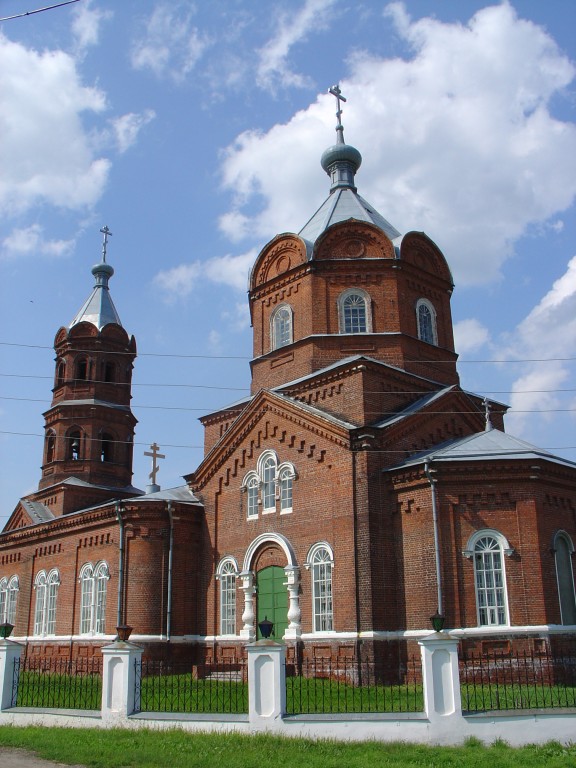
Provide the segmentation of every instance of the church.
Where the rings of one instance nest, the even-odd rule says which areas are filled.
[[[148,658],[204,660],[235,659],[259,636],[259,623],[266,618],[274,624],[273,637],[304,657],[366,657],[431,632],[431,616],[475,652],[487,653],[521,647],[538,653],[575,632],[576,465],[504,432],[505,405],[460,388],[450,306],[454,285],[449,267],[439,247],[423,232],[400,233],[357,192],[356,177],[362,161],[359,150],[344,142],[339,89],[332,89],[338,100],[336,143],[325,151],[320,162],[329,179],[329,196],[297,234],[281,233],[263,247],[250,270],[248,296],[253,332],[250,397],[204,416],[205,458],[176,489],[162,490],[153,482],[145,492],[132,486],[132,456],[136,422],[130,404],[136,341],[123,326],[108,287],[114,270],[107,260],[107,227],[101,261],[93,267],[94,288],[71,322],[57,331],[54,344],[56,358],[51,407],[44,413],[44,446],[38,490],[20,499],[0,537],[0,622],[14,625],[12,638],[26,645],[26,654],[47,657],[91,656],[116,637],[117,627],[132,627],[131,640],[144,646]]]

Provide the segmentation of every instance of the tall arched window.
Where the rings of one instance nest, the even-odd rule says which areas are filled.
[[[75,461],[80,460],[82,456],[82,437],[79,429],[74,429],[67,435],[66,452],[66,459]]]
[[[109,570],[107,564],[102,561],[93,567],[91,563],[87,563],[81,568],[79,579],[81,587],[80,628],[80,634],[103,634],[105,630],[105,616],[107,585],[109,578]]]
[[[292,321],[293,317],[292,308],[288,305],[281,305],[275,309],[272,315],[271,322],[272,350],[277,349],[292,343],[293,339],[293,325]]]
[[[569,535],[564,531],[560,531],[556,533],[554,540],[554,550],[561,618],[562,625],[576,625],[576,596],[572,563],[572,556],[575,550],[573,543]]]
[[[62,359],[57,362],[56,373],[56,387],[63,385],[65,378],[65,363]]]
[[[220,634],[225,635],[236,635],[236,580],[238,573],[237,567],[233,559],[227,559],[221,562],[217,572],[217,578],[220,582]]]
[[[351,334],[368,333],[372,331],[371,325],[370,298],[366,292],[360,289],[350,289],[341,294],[338,300],[339,328],[341,333]]]
[[[268,512],[275,511],[276,472],[277,464],[276,455],[271,451],[266,451],[260,458],[258,463],[259,467],[259,473],[261,481],[262,495],[262,505],[264,513]]]
[[[293,502],[293,481],[295,474],[293,464],[285,463],[279,466],[278,473],[280,504],[280,513],[286,513],[292,512]]]
[[[116,364],[111,361],[107,361],[104,365],[104,378],[103,376],[105,382],[114,382],[116,379]]]
[[[333,631],[333,600],[332,585],[333,555],[331,547],[325,543],[319,543],[311,548],[305,566],[311,569],[312,581],[313,632]]]
[[[55,634],[56,610],[58,588],[60,584],[60,577],[57,569],[53,569],[48,574],[43,570],[37,574],[34,585],[36,596],[34,627],[34,634],[39,636]]]
[[[17,597],[19,589],[19,581],[18,576],[14,575],[9,580],[6,576],[0,580],[0,623],[9,623],[14,625],[15,621],[16,605]]]
[[[114,458],[114,436],[109,433],[103,432],[101,435],[101,462],[112,462]]]
[[[54,461],[55,454],[56,438],[55,432],[52,430],[48,430],[46,434],[46,457],[45,461],[48,463]]]
[[[83,356],[76,359],[75,364],[75,380],[86,381],[89,377],[89,359]]]
[[[258,475],[253,471],[248,473],[244,479],[242,487],[247,495],[247,500],[246,505],[248,518],[258,518],[258,504],[259,482]]]
[[[416,309],[418,332],[418,338],[423,341],[430,344],[437,345],[436,313],[433,305],[428,301],[424,299],[420,299],[417,303]]]
[[[490,529],[485,529],[476,532],[471,538],[464,554],[473,558],[478,625],[483,626],[509,625],[509,621],[504,560],[504,554],[510,555],[513,551],[503,535]]]

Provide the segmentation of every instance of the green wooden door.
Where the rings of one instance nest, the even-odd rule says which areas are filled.
[[[281,640],[288,625],[287,615],[288,607],[288,596],[285,584],[286,576],[283,568],[276,566],[270,566],[259,571],[257,575],[257,624],[266,618],[274,624],[272,639],[277,641]],[[257,630],[258,640],[261,636],[259,629]]]

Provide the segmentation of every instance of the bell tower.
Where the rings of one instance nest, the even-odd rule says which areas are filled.
[[[108,227],[103,227],[102,260],[91,269],[96,282],[92,291],[68,327],[59,328],[55,338],[55,377],[51,407],[45,413],[45,436],[40,491],[66,481],[82,488],[93,486],[111,491],[134,490],[131,485],[134,430],[137,422],[130,408],[133,363],[136,356],[136,341],[124,329],[110,295],[108,283],[115,270],[106,262],[108,239],[111,233]]]

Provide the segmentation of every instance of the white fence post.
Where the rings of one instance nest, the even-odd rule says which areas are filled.
[[[128,716],[140,708],[139,696],[136,691],[136,664],[140,665],[143,651],[141,647],[128,642],[116,641],[101,649],[103,657],[103,680],[101,713],[102,719],[116,719]]]
[[[458,658],[458,639],[441,632],[436,632],[418,641],[421,648],[425,712],[429,719],[454,715],[458,716],[462,715]]]
[[[282,644],[267,640],[261,640],[247,646],[248,660],[249,712],[250,725],[265,728],[275,721],[280,721],[286,710],[286,647]]]
[[[24,646],[8,639],[0,639],[0,710],[4,710],[11,707],[14,687],[15,671],[15,661],[20,658]]]

